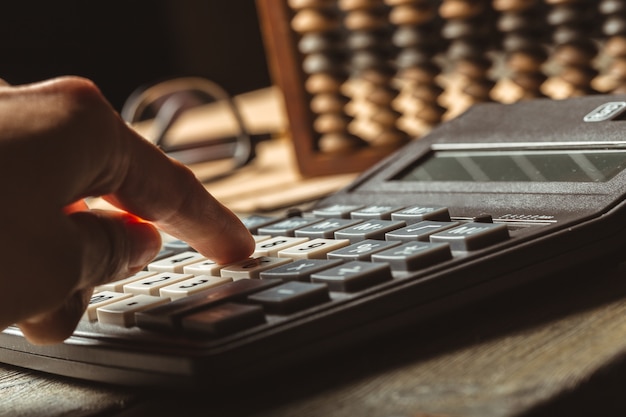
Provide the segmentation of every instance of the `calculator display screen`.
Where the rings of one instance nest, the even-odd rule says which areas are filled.
[[[511,182],[603,182],[611,179],[626,167],[626,149],[605,150],[552,150],[489,150],[437,151],[431,152],[427,158],[419,160],[392,180],[425,182],[434,181]]]

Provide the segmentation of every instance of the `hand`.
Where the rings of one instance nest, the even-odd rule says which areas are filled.
[[[215,200],[196,179],[190,170],[169,158],[127,126],[91,82],[82,78],[66,77],[35,84],[15,87],[0,84],[0,192],[3,198],[0,215],[3,220],[0,248],[0,329],[16,322],[27,338],[34,343],[50,343],[62,341],[72,333],[86,306],[94,286],[135,273],[153,258],[160,249],[160,236],[154,225],[170,234],[186,241],[201,253],[219,263],[227,263],[244,258],[252,252],[254,242],[237,217]],[[90,196],[100,196],[124,211],[103,211],[89,210],[83,200]]]

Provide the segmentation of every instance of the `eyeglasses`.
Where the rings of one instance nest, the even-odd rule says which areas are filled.
[[[249,133],[237,106],[226,90],[211,80],[198,77],[186,77],[167,80],[135,90],[125,102],[121,111],[122,118],[140,131],[142,126],[149,126],[146,136],[171,157],[187,165],[222,160],[231,161],[223,172],[211,174],[208,178],[199,178],[204,182],[222,178],[249,164],[256,157],[255,142]],[[201,124],[191,138],[183,141],[173,133],[184,130],[184,125],[195,124]],[[205,137],[197,138],[199,130]]]

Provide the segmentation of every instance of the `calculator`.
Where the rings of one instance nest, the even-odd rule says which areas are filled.
[[[345,188],[309,206],[279,214],[258,214],[241,217],[256,239],[256,250],[248,260],[220,266],[180,241],[166,238],[160,255],[137,275],[96,288],[87,311],[73,335],[60,345],[36,346],[29,344],[15,326],[0,332],[0,361],[17,366],[83,379],[132,386],[202,387],[225,386],[337,352],[391,332],[408,328],[442,314],[465,309],[487,297],[493,297],[534,280],[546,280],[558,273],[588,264],[617,265],[624,260],[626,245],[626,96],[598,95],[562,100],[541,99],[513,104],[480,103],[373,166]]]

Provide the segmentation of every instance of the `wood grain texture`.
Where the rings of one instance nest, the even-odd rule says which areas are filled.
[[[467,417],[624,415],[626,404],[620,389],[626,381],[624,358],[626,351],[626,285],[623,271],[601,272],[590,270],[569,273],[549,282],[535,284],[479,304],[464,312],[451,314],[424,325],[415,326],[358,348],[257,381],[218,391],[169,393],[149,392],[87,384],[36,374],[18,372],[11,368],[0,368],[0,415],[81,415],[100,415],[104,412],[120,417],[147,415],[156,416],[182,415],[191,416],[318,417],[378,416],[401,417]]]
[[[5,366],[0,366],[0,416],[5,417],[56,416],[73,416],[77,417],[98,415],[108,412],[116,413],[128,407],[133,399],[133,395],[120,388],[88,384],[80,381],[68,380],[35,373],[25,372],[16,368]]]

